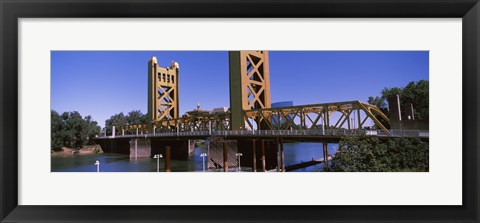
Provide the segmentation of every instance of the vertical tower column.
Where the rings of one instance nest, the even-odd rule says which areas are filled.
[[[152,57],[148,63],[148,116],[151,122],[167,119],[175,119],[179,117],[179,66],[177,62],[172,61],[170,67],[159,67],[156,57]],[[148,128],[153,130],[153,127]]]
[[[270,80],[269,76],[268,51],[229,51],[229,57],[230,97],[231,121],[231,126],[232,130],[240,130],[245,129],[245,118],[242,112],[246,110],[265,108],[271,108],[270,93]],[[260,130],[264,125],[257,122],[257,124]]]

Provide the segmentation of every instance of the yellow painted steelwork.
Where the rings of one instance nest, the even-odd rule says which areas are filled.
[[[258,129],[267,130],[308,130],[320,128],[338,130],[343,128],[354,129],[362,129],[369,118],[380,129],[388,133],[390,120],[378,107],[359,101],[353,101],[271,108],[270,93],[270,82],[267,51],[230,51],[229,55],[230,69],[230,102],[231,106],[229,112],[211,113],[199,109],[189,112],[182,117],[179,116],[179,100],[178,95],[179,85],[178,76],[179,64],[173,61],[169,68],[159,67],[155,56],[150,59],[148,65],[149,79],[148,100],[148,116],[151,121],[149,125],[133,125],[122,127],[129,133],[140,130],[146,133],[157,132],[182,132],[201,131]]]
[[[382,130],[388,133],[387,127],[382,124],[381,120],[389,124],[390,120],[378,107],[359,101],[348,101],[346,102],[340,102],[320,104],[304,105],[263,109],[256,109],[244,111],[244,117],[251,129],[259,122],[264,122],[269,126],[265,129],[278,130],[288,130],[293,129],[302,130],[317,129],[322,126],[326,129],[339,129],[343,128],[354,129],[362,129],[366,121],[369,119],[377,125]],[[336,123],[331,122],[333,113],[337,113],[341,116],[337,119]],[[356,123],[351,123],[354,119]],[[346,128],[343,124],[347,123]],[[356,116],[352,115],[356,112]]]
[[[170,67],[159,67],[156,57],[153,57],[149,60],[148,67],[148,116],[152,122],[167,119],[175,119],[180,117],[179,114],[179,66],[177,62],[172,62]]]
[[[269,66],[268,51],[229,51],[229,58],[230,80],[230,105],[232,116],[232,130],[240,130],[245,128],[245,121],[241,113],[246,110],[269,108],[271,107],[270,91],[270,79]]]

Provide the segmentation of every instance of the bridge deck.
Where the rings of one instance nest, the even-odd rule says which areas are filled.
[[[324,130],[318,129],[320,130],[233,130],[211,131],[176,132],[157,133],[145,134],[133,134],[127,135],[107,136],[97,137],[97,139],[133,138],[183,138],[187,139],[192,138],[205,139],[211,137],[249,138],[269,138],[273,137],[298,138],[298,137],[307,138],[338,139],[347,136],[357,136],[370,137],[391,138],[405,137],[418,138],[429,138],[429,131],[425,130],[392,130],[388,133],[381,130],[373,130],[355,129],[351,130],[343,129],[336,129]]]

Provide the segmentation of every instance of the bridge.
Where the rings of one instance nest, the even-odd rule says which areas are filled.
[[[111,136],[102,136],[95,138],[105,151],[127,153],[133,158],[150,157],[161,152],[168,159],[186,159],[193,149],[193,140],[206,140],[209,144],[208,155],[210,168],[221,167],[227,172],[229,166],[236,166],[234,154],[243,153],[242,164],[252,166],[253,171],[260,169],[264,171],[275,168],[279,171],[285,171],[283,142],[313,141],[323,143],[323,155],[328,158],[327,143],[338,142],[342,137],[349,136],[389,138],[402,137],[416,137],[428,140],[428,130],[392,129],[391,126],[397,126],[378,107],[357,100],[271,108],[270,98],[270,79],[268,51],[230,51],[229,55],[230,107],[227,111],[214,112],[198,109],[179,116],[179,64],[174,62],[168,67],[160,67],[156,58],[152,57],[148,62],[148,111],[149,123],[118,126],[119,135],[113,127]],[[260,156],[261,164],[255,161]],[[262,150],[256,152],[257,147]],[[171,169],[166,167],[167,172]]]
[[[429,138],[429,131],[423,130],[392,130],[388,132],[381,130],[353,129],[349,130],[345,129],[317,130],[220,130],[181,132],[171,132],[136,134],[132,134],[113,136],[103,136],[97,137],[97,139],[132,138],[153,138],[157,137],[166,139],[170,138],[197,139],[207,139],[213,137],[236,138],[273,138],[280,137],[293,139],[300,138],[308,139],[309,138],[316,139],[320,141],[327,140],[331,141],[338,140],[344,137],[349,136],[363,137],[368,136],[373,136],[381,138],[393,138],[404,137],[425,138]]]

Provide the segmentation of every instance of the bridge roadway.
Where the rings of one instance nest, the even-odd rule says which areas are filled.
[[[350,130],[344,129],[331,129],[327,130],[317,129],[315,130],[239,130],[203,131],[181,132],[168,132],[151,134],[134,134],[96,137],[99,139],[114,139],[151,138],[180,139],[207,139],[211,137],[220,137],[234,139],[239,139],[246,138],[257,139],[282,138],[287,141],[322,141],[337,142],[342,138],[346,136],[377,137],[384,139],[404,137],[419,138],[428,140],[429,136],[429,130],[390,130],[390,133],[380,130],[376,130],[354,129]]]

